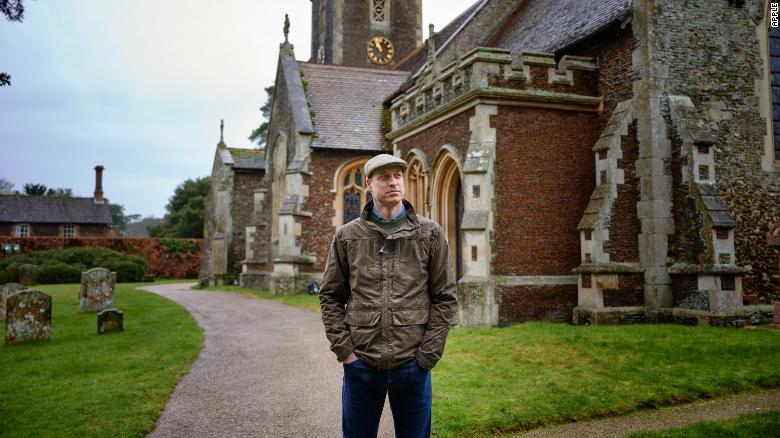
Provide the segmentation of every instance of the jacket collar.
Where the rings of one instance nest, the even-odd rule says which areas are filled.
[[[419,221],[416,215],[416,213],[411,203],[404,199],[402,200],[405,210],[406,208],[407,219],[400,229],[392,234],[393,237],[400,237],[405,236],[409,232],[419,228]],[[373,199],[372,201],[367,202],[361,214],[360,218],[362,223],[369,228],[380,232],[385,235],[384,230],[379,226],[370,220],[371,213],[374,207]]]

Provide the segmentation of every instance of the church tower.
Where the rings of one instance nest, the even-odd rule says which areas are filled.
[[[312,23],[311,62],[346,65],[373,68],[391,68],[410,54],[422,43],[422,0],[312,0]]]

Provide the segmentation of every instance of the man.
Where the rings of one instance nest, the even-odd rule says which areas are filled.
[[[361,216],[337,230],[331,246],[319,296],[326,335],[338,360],[343,363],[344,373],[342,396],[342,429],[345,438],[376,437],[385,397],[389,397],[397,437],[429,437],[431,425],[431,384],[430,371],[441,357],[449,329],[457,309],[455,281],[444,231],[435,222],[416,215],[411,204],[403,199],[405,160],[384,153],[367,161],[363,169],[373,201],[367,203]]]

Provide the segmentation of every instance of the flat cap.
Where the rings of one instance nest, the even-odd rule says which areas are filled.
[[[373,172],[383,167],[390,166],[399,166],[405,171],[408,165],[404,160],[389,154],[380,154],[369,159],[364,166],[364,174],[366,178],[370,178]]]

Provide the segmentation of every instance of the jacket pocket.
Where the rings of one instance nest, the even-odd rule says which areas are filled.
[[[427,324],[430,314],[429,309],[413,309],[409,310],[392,310],[392,316],[393,324],[398,326],[415,325],[420,325]]]
[[[377,310],[378,311],[347,311],[345,316],[344,323],[350,326],[364,327],[368,327],[376,325],[378,323],[381,316],[381,312]]]
[[[379,324],[381,316],[381,311],[347,311],[344,321],[349,328],[351,339],[355,348],[355,352],[361,355],[378,360],[381,353],[379,351],[382,338],[382,330]]]

